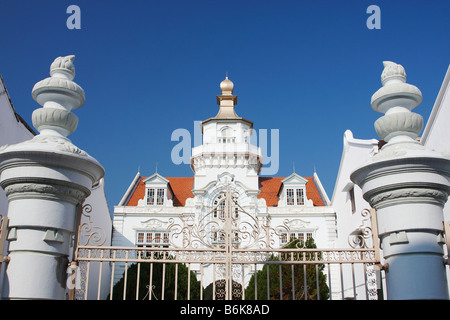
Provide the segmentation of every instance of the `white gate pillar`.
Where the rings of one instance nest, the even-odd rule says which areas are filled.
[[[416,140],[423,128],[423,118],[418,114],[410,112],[422,102],[422,94],[418,88],[406,83],[406,74],[402,66],[391,62],[384,62],[384,68],[381,78],[383,86],[372,97],[371,102],[373,110],[386,114],[375,122],[375,128],[378,135],[388,143],[363,166],[352,173],[351,180],[362,188],[363,196],[377,212],[378,229],[382,252],[388,267],[386,273],[387,299],[448,299],[447,283],[443,255],[444,236],[443,231],[443,207],[450,191],[450,155],[427,149]]]
[[[0,147],[0,185],[5,191],[9,204],[8,208],[9,228],[8,238],[9,242],[9,261],[7,266],[3,297],[10,299],[64,299],[65,295],[68,258],[77,222],[77,208],[90,193],[91,186],[104,175],[104,169],[96,160],[74,145],[66,136],[74,132],[78,123],[78,118],[70,111],[84,105],[85,97],[83,89],[72,80],[75,75],[75,69],[73,64],[74,56],[56,58],[50,69],[50,77],[37,83],[32,90],[32,96],[43,107],[34,111],[32,117],[33,125],[40,133],[32,139],[19,144]]]

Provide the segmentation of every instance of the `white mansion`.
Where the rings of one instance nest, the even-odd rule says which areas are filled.
[[[71,279],[80,281],[80,293],[87,299],[104,299],[124,273],[126,264],[137,260],[132,258],[152,250],[135,247],[158,247],[153,252],[174,252],[181,248],[186,252],[212,252],[211,248],[223,248],[227,235],[227,250],[227,279],[235,280],[234,267],[242,268],[240,283],[248,283],[257,264],[232,253],[247,250],[264,255],[272,249],[283,247],[293,238],[304,241],[312,237],[319,249],[353,247],[348,236],[364,236],[370,247],[375,244],[365,234],[367,219],[358,213],[370,207],[362,188],[351,177],[355,170],[374,158],[379,160],[384,154],[379,139],[363,140],[354,138],[350,130],[345,131],[342,157],[331,202],[327,196],[316,173],[311,177],[303,177],[294,172],[288,177],[261,177],[263,162],[261,148],[251,143],[253,123],[237,115],[234,109],[238,98],[233,93],[233,83],[227,78],[220,83],[221,94],[217,96],[219,110],[216,116],[201,122],[202,144],[192,149],[191,168],[195,174],[191,177],[164,177],[158,173],[145,177],[138,172],[111,217],[104,192],[104,179],[99,175],[84,187],[86,199],[73,199],[53,188],[45,187],[49,195],[40,198],[42,191],[30,195],[30,188],[15,188],[13,192],[24,194],[10,202],[11,191],[0,190],[0,217],[7,214],[9,218],[1,234],[6,244],[0,262],[0,298],[43,298],[61,299],[69,288],[58,277],[69,269]],[[0,75],[0,150],[3,154],[48,138],[49,128],[34,124],[40,133],[36,133],[16,112]],[[339,261],[328,266],[327,280],[330,290],[330,299],[369,299],[369,285],[376,286],[375,278],[387,284],[386,271],[377,276],[365,269],[358,273],[354,272],[354,263],[344,266]],[[450,66],[420,139],[422,146],[440,152],[443,157],[450,158],[450,145],[448,137],[450,110]],[[432,245],[445,246],[444,257],[440,246],[436,265],[442,266],[443,257],[448,280],[449,275],[448,261],[450,205],[440,202],[436,231],[429,232]],[[70,87],[60,86],[57,94],[46,96],[54,99],[63,96],[70,100],[72,89],[83,92],[81,87],[70,82],[74,75],[73,56],[57,58],[51,68],[51,78],[46,82],[71,83]],[[225,278],[222,274],[214,275],[226,262],[222,255],[215,260],[179,259],[200,277],[202,286],[206,287],[212,280]],[[398,247],[406,245],[405,230],[389,234],[377,233],[382,242],[380,266],[384,267],[393,245]],[[387,75],[404,81],[391,82],[387,88],[396,83],[403,87],[407,78],[402,66],[387,62],[387,71],[396,71]],[[85,153],[74,146],[70,149],[48,149],[39,143],[42,152],[61,152],[72,159],[87,157]],[[71,143],[64,129],[67,122],[55,118],[49,123],[51,134],[63,132],[63,144]],[[73,170],[69,164],[55,160],[54,170],[46,181],[53,184],[56,177],[68,178],[71,174],[54,175],[57,170]],[[15,174],[21,176],[14,181],[36,184],[42,177],[20,169]],[[74,226],[54,226],[54,222],[63,223],[64,219],[42,219],[50,212],[57,212]],[[39,269],[39,274],[57,275],[57,282],[40,276],[24,282],[23,274],[27,276]],[[408,268],[401,269],[395,278],[399,279],[422,264],[409,263]],[[38,112],[54,111],[54,100],[45,100]],[[392,284],[390,288],[422,292],[415,281],[411,290],[402,285]],[[58,250],[58,271],[54,274],[51,267],[56,260],[54,250]],[[49,92],[54,92],[54,86],[38,85],[37,89]],[[423,229],[426,218],[420,221],[421,228],[409,228],[416,234]],[[29,270],[29,263],[23,263],[22,257],[31,257],[33,268]],[[444,240],[440,214],[442,208],[446,236]],[[30,217],[38,215],[36,224],[30,228]],[[434,192],[425,203],[435,205]],[[433,282],[441,288],[445,278],[439,275],[439,281]],[[34,254],[47,257],[36,264]],[[42,173],[46,166],[39,164],[37,172]],[[66,269],[66,261],[78,259]],[[424,149],[414,140],[414,145],[417,150]],[[406,210],[408,223],[412,221],[410,212]],[[402,110],[403,116],[408,116],[411,110]],[[5,169],[15,168],[6,161]],[[267,256],[257,256],[260,261],[267,260]],[[46,281],[44,286],[34,279]],[[36,199],[46,201],[36,205]],[[428,210],[416,210],[420,215]],[[87,287],[88,282],[99,286]],[[10,177],[3,172],[2,179]],[[122,250],[127,256],[118,256]],[[62,62],[67,63],[64,68],[60,68]],[[28,156],[36,155],[32,149]],[[25,159],[24,166],[32,162]],[[388,287],[384,283],[378,290]],[[436,272],[423,273],[435,276]],[[424,183],[418,179],[419,188]],[[16,203],[26,203],[22,208]],[[6,278],[7,264],[10,272]],[[38,207],[40,211],[30,215]],[[72,114],[67,108],[65,115]]]
[[[302,177],[294,172],[289,177],[263,177],[259,175],[262,167],[261,148],[250,143],[253,126],[252,122],[237,115],[234,108],[237,102],[237,96],[233,94],[233,83],[227,78],[220,83],[221,95],[217,95],[217,102],[220,107],[216,116],[203,121],[200,125],[204,143],[192,149],[191,166],[194,173],[194,177],[164,177],[157,173],[147,177],[137,174],[120,202],[114,209],[112,246],[187,246],[182,241],[171,236],[174,226],[181,227],[188,217],[207,229],[208,237],[201,242],[203,246],[221,241],[220,228],[212,228],[212,223],[223,215],[224,193],[228,187],[233,191],[235,216],[243,222],[247,220],[271,223],[265,226],[278,230],[276,239],[269,244],[272,248],[281,247],[294,237],[302,241],[312,237],[318,247],[333,247],[336,236],[336,215],[316,173],[311,177]],[[246,239],[246,244],[242,236],[239,247],[256,247],[257,239]],[[121,277],[124,269],[116,268],[115,282]]]

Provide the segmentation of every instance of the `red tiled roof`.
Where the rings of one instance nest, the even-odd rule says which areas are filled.
[[[191,192],[193,184],[194,178],[192,177],[175,177],[169,178],[165,177],[169,182],[169,184],[173,192],[174,196],[173,201],[173,205],[178,206],[184,206],[187,198],[192,198],[194,197]],[[144,198],[145,194],[145,184],[143,181],[148,177],[141,177],[138,184],[129,200],[126,204],[126,206],[137,206],[139,200]]]
[[[275,205],[278,205],[278,194],[280,190],[282,183],[281,181],[286,178],[282,177],[259,177],[260,185],[260,193],[257,198],[264,198],[266,201],[266,206],[271,207]]]
[[[127,203],[126,202],[125,206],[137,206],[140,199],[144,199],[145,195],[145,185],[142,181],[146,178],[142,176],[138,183],[131,196]]]
[[[194,197],[191,191],[193,186],[194,177],[165,177],[169,182],[170,187],[174,195],[173,202],[173,206],[184,206],[187,198],[192,198]],[[260,177],[260,193],[257,198],[265,198],[267,207],[271,207],[278,204],[278,194],[280,190],[282,181],[286,177]],[[314,206],[324,206],[324,204],[317,189],[312,177],[307,177],[308,182],[306,184],[306,197],[313,201]],[[147,178],[142,176],[138,184],[126,205],[127,206],[137,206],[139,199],[143,199],[145,195],[145,184],[142,182]]]
[[[267,207],[278,206],[278,194],[282,185],[282,181],[286,177],[260,177],[261,191],[257,198],[265,198]],[[308,181],[306,184],[306,197],[313,201],[314,206],[324,206],[324,204],[312,177],[305,177]]]
[[[184,206],[187,198],[193,198],[194,196],[191,191],[193,186],[194,177],[174,177],[170,178],[166,178],[169,182],[169,183],[174,195],[173,202],[173,206]]]

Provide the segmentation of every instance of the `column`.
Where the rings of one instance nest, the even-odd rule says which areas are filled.
[[[65,299],[68,258],[73,245],[73,235],[77,231],[78,209],[88,195],[93,184],[104,176],[104,169],[97,161],[72,143],[67,136],[75,131],[79,120],[71,111],[83,105],[85,101],[84,91],[79,85],[72,81],[75,75],[74,56],[56,58],[50,68],[50,77],[36,83],[32,91],[32,96],[42,107],[33,112],[32,121],[39,134],[32,139],[18,144],[0,147],[0,185],[5,191],[9,204],[8,210],[9,224],[9,262],[7,266],[3,297],[10,299]]]
[[[383,256],[388,267],[386,273],[387,299],[448,299],[443,247],[444,240],[443,227],[443,207],[450,191],[450,156],[426,148],[416,140],[423,128],[423,117],[412,112],[422,101],[422,94],[418,88],[406,82],[406,73],[401,65],[386,60],[381,78],[383,86],[372,96],[371,105],[375,111],[386,114],[375,122],[376,133],[388,143],[364,165],[351,174],[351,180],[362,188],[363,196],[377,212],[378,230]]]

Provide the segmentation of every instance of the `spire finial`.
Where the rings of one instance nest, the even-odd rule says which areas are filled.
[[[84,91],[79,85],[72,81],[75,75],[74,59],[75,55],[70,55],[63,57],[59,57],[54,60],[50,68],[50,77],[36,83],[32,90],[32,98],[43,107],[34,111],[32,115],[32,121],[35,128],[43,135],[53,135],[66,137],[75,131],[78,123],[78,117],[70,111],[81,107],[85,102],[85,96]]]
[[[220,87],[222,92],[222,95],[232,95],[233,91],[234,85],[232,81],[228,79],[228,72],[226,72],[226,78],[220,83]]]
[[[372,96],[371,103],[372,109],[385,115],[375,121],[375,129],[380,138],[389,143],[394,137],[396,142],[405,141],[414,141],[421,132],[423,125],[423,119],[421,115],[411,112],[415,108],[422,102],[422,95],[419,89],[413,85],[406,83],[406,73],[404,68],[399,64],[389,61],[383,61],[384,69],[381,77],[383,86]]]

